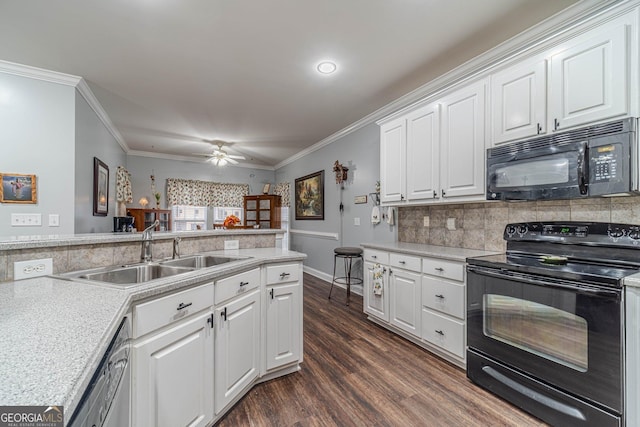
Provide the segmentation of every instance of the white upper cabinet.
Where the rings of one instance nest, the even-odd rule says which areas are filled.
[[[487,78],[459,89],[440,100],[442,107],[441,146],[441,195],[444,200],[464,196],[468,201],[470,196],[480,196],[483,200],[485,192],[485,131],[486,109],[485,105],[487,86]]]
[[[520,63],[492,75],[491,82],[492,100],[491,104],[492,120],[492,142],[496,144],[546,133],[546,121],[547,61],[543,59],[535,59]]]
[[[405,179],[406,161],[405,153],[406,147],[406,120],[403,118],[384,124],[381,128],[380,152],[381,158],[381,202],[384,203],[401,201],[405,199],[406,189]]]
[[[492,119],[491,146],[547,133],[560,131],[622,116],[633,115],[637,108],[637,100],[632,94],[637,93],[637,84],[630,76],[638,74],[637,59],[637,10],[625,14],[558,45],[535,57],[515,62],[510,66],[491,75],[491,107]]]
[[[439,156],[440,138],[440,127],[439,104],[432,104],[421,108],[409,114],[406,119],[407,132],[406,157],[407,170],[406,182],[407,200],[425,200],[437,197],[440,186],[440,160]]]
[[[629,110],[628,94],[629,90],[629,52],[627,38],[629,25],[623,20],[617,20],[584,34],[560,46],[557,53],[551,56],[550,115],[550,127],[554,132],[575,126],[628,114]]]

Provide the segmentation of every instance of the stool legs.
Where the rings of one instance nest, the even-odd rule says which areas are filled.
[[[334,258],[333,274],[330,291],[328,298],[330,300],[334,284],[337,282],[346,285],[347,296],[346,305],[348,306],[350,301],[350,297],[352,280],[356,280],[356,284],[362,283],[361,280],[356,279],[352,279],[351,275],[352,273],[352,263],[354,258],[362,259],[362,256],[344,256],[336,254]],[[339,258],[343,259],[344,265],[344,276],[340,277],[336,277],[336,266],[338,257]]]
[[[336,267],[337,255],[334,255],[334,259],[333,274],[331,286],[329,295],[328,299],[331,299],[331,295],[332,291],[335,281],[335,273]]]

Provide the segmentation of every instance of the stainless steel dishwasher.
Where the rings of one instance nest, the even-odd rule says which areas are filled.
[[[130,347],[131,325],[129,317],[125,317],[111,341],[82,398],[76,410],[70,420],[68,426],[73,427],[126,427],[130,425],[130,384],[131,380],[130,367]]]

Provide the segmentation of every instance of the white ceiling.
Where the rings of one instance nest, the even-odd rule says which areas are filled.
[[[577,1],[573,0],[115,0],[99,1],[77,0],[0,0],[0,59],[84,77],[131,150],[182,156],[211,152],[212,147],[202,140],[220,139],[234,143],[227,152],[246,156],[246,164],[274,166],[414,89]],[[318,74],[314,67],[322,59],[331,59],[338,63],[338,71],[329,77]]]

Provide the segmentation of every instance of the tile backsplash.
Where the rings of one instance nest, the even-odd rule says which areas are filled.
[[[506,224],[514,222],[556,220],[610,222],[640,224],[640,196],[623,197],[525,202],[499,202],[401,207],[398,211],[398,240],[404,242],[417,243],[495,251],[503,251],[507,248],[502,236]],[[455,229],[447,229],[447,219],[455,218]],[[424,216],[429,216],[429,227],[424,227]]]

